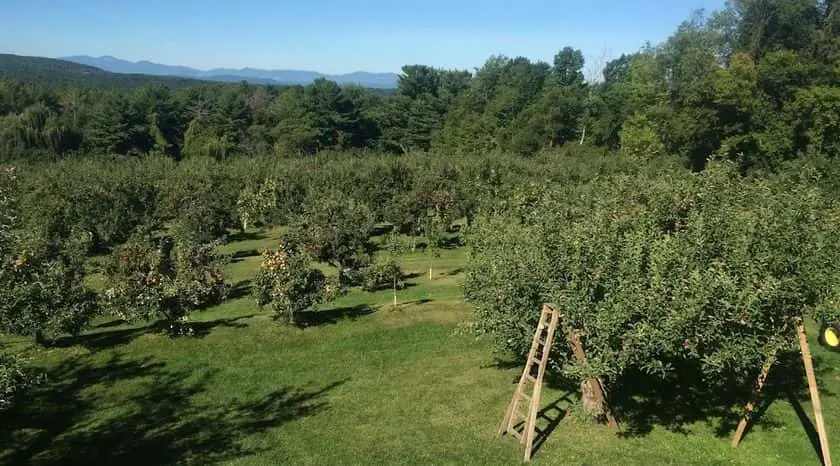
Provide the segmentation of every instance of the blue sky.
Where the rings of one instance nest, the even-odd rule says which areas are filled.
[[[305,69],[329,73],[341,73],[359,70],[397,72],[403,64],[419,63],[448,68],[472,69],[481,65],[490,55],[498,54],[550,61],[557,50],[567,45],[583,50],[589,65],[639,49],[647,40],[656,43],[665,39],[696,9],[716,10],[723,7],[724,0],[517,0],[427,0],[423,2],[404,0],[358,0],[353,2],[334,0],[287,1],[283,0],[0,0],[0,52],[53,57],[73,55],[111,55],[126,59],[185,65],[199,68],[238,67]]]

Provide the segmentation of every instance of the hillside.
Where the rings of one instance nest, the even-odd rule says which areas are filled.
[[[160,76],[174,76],[224,82],[237,82],[243,80],[253,83],[292,85],[302,85],[309,84],[320,78],[324,78],[334,81],[339,84],[355,84],[370,88],[387,89],[397,88],[398,75],[393,73],[373,73],[360,71],[347,74],[325,74],[312,71],[300,70],[278,69],[270,70],[251,68],[234,69],[230,68],[218,68],[207,70],[203,70],[182,66],[176,66],[160,64],[144,60],[133,62],[109,56],[93,57],[84,55],[80,56],[63,57],[64,60],[95,67],[115,73],[137,73]]]
[[[92,66],[76,63],[64,60],[8,54],[0,54],[0,78],[9,78],[43,82],[48,84],[65,85],[75,85],[107,89],[127,89],[152,84],[165,84],[173,88],[178,88],[200,84],[200,80],[180,77],[162,76],[153,76],[141,74],[121,74],[109,72]]]

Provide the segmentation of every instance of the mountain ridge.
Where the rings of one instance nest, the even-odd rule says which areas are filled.
[[[0,78],[42,82],[54,84],[68,84],[86,86],[95,88],[126,89],[152,84],[163,84],[173,88],[210,83],[210,81],[176,76],[152,76],[140,74],[125,74],[109,72],[100,68],[69,61],[51,58],[0,53]]]
[[[144,60],[134,62],[106,55],[98,57],[86,55],[74,55],[58,59],[98,68],[115,73],[136,74],[143,74],[155,76],[172,76],[226,82],[244,80],[259,83],[271,83],[281,85],[308,84],[319,78],[326,78],[341,84],[357,84],[365,87],[387,89],[397,88],[397,73],[377,73],[361,71],[343,74],[326,74],[307,70],[279,69],[270,70],[247,67],[238,69],[232,68],[217,68],[203,70],[180,65],[167,65]]]

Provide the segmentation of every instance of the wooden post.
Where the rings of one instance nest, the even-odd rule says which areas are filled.
[[[615,431],[620,431],[620,428],[612,412],[608,403],[603,380],[600,378],[583,381],[582,386],[586,385],[588,391],[594,394],[596,401],[603,408],[609,427]],[[575,357],[579,361],[585,361],[586,357],[583,348],[580,332],[576,332],[568,339]]]
[[[767,377],[772,366],[776,359],[776,354],[774,353],[765,362],[758,377],[757,382],[750,399],[746,407],[741,420],[732,439],[732,447],[736,448],[739,446],[749,422],[756,403],[765,383]]]
[[[831,466],[830,452],[827,437],[817,385],[813,364],[802,319],[797,319],[797,331],[804,365],[806,372],[812,404],[814,411],[824,465]]]

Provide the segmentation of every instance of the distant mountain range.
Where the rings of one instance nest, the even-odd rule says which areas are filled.
[[[95,57],[83,55],[79,56],[64,57],[60,59],[98,68],[115,73],[121,73],[140,74],[158,76],[170,76],[224,82],[231,82],[246,81],[257,84],[276,84],[280,85],[301,84],[308,84],[319,78],[325,78],[341,84],[357,84],[368,88],[392,89],[397,87],[398,75],[393,73],[380,73],[358,72],[348,74],[328,75],[311,71],[295,70],[266,70],[250,68],[237,69],[219,68],[208,70],[201,70],[183,66],[166,65],[145,61],[132,62],[109,56]]]
[[[70,85],[106,89],[129,89],[156,84],[162,84],[174,89],[199,85],[208,82],[202,80],[173,76],[154,76],[139,74],[126,74],[109,72],[98,68],[64,60],[8,54],[0,54],[0,78],[42,82],[53,84]]]

